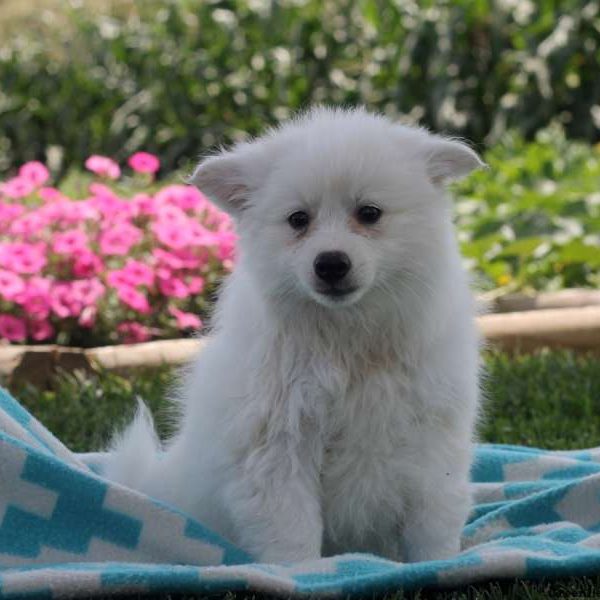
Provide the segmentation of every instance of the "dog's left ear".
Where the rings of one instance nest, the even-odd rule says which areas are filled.
[[[477,153],[464,143],[447,139],[432,137],[429,142],[425,151],[426,166],[427,174],[434,185],[439,186],[443,186],[451,181],[459,179],[467,175],[476,168],[486,167],[485,163],[481,160]]]
[[[220,208],[234,217],[239,217],[247,205],[250,193],[264,178],[265,174],[264,158],[258,143],[240,143],[230,151],[223,151],[217,155],[209,157],[201,161],[188,181],[188,183],[197,187],[206,195]]]

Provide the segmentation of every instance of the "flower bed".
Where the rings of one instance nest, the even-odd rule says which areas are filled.
[[[81,199],[48,185],[50,173],[42,163],[32,162],[23,165],[16,176],[0,184],[0,339],[18,343],[53,342],[75,346],[95,346],[120,342],[127,343],[174,337],[202,326],[199,316],[207,311],[207,302],[218,280],[233,265],[235,237],[229,217],[214,207],[200,191],[193,187],[179,184],[156,186],[153,176],[159,168],[158,158],[145,153],[138,153],[129,158],[130,174],[123,176],[119,165],[107,157],[93,156],[86,161],[86,168],[93,174]]]

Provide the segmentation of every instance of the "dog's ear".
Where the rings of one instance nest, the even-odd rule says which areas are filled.
[[[187,182],[197,187],[215,203],[219,208],[232,215],[241,211],[248,194],[248,190],[243,173],[242,166],[239,159],[234,152],[222,152],[221,154],[207,158],[200,162]]]
[[[425,152],[427,174],[434,185],[441,186],[465,176],[475,169],[486,166],[475,151],[462,142],[432,136],[428,142]]]
[[[266,177],[264,159],[258,143],[243,143],[237,145],[232,151],[224,151],[201,161],[188,181],[188,183],[196,186],[220,208],[234,217],[239,216],[246,207],[250,193]]]

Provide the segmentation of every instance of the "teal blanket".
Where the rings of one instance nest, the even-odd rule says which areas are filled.
[[[403,564],[360,553],[286,565],[257,564],[225,540],[182,513],[141,494],[107,481],[96,473],[101,472],[102,455],[78,455],[69,451],[7,393],[0,390],[0,598],[49,598],[78,595],[86,597],[132,592],[188,592],[207,593],[247,590],[296,596],[314,594],[336,596],[429,586],[456,586],[497,578],[532,578],[600,573],[600,448],[573,452],[555,452],[512,446],[480,445],[472,473],[477,504],[463,533],[463,551],[451,560]]]

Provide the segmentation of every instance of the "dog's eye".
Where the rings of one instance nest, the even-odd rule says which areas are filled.
[[[310,221],[310,217],[307,212],[301,211],[297,211],[288,216],[288,222],[291,227],[295,230],[300,230],[304,229],[309,226]]]
[[[373,205],[367,205],[360,207],[357,211],[356,216],[358,221],[362,224],[368,224],[366,225],[375,224],[380,218],[383,212],[379,208]]]

